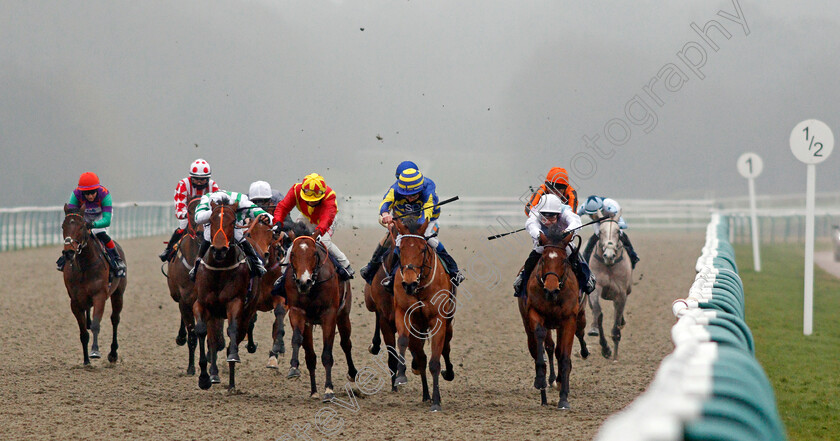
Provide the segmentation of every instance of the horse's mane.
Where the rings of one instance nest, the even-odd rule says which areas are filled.
[[[288,218],[284,220],[282,230],[287,231],[291,230],[294,234],[296,238],[297,237],[308,235],[312,235],[313,231],[305,222],[301,221],[294,222]]]
[[[402,219],[403,225],[407,228],[410,234],[417,235],[421,235],[425,232],[420,230],[422,225],[419,221],[419,216],[407,216]]]
[[[545,234],[549,244],[554,245],[561,245],[565,238],[564,230],[559,224],[555,223],[547,228]]]

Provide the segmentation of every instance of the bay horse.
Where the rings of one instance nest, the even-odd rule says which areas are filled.
[[[250,242],[258,254],[263,254],[266,272],[261,278],[255,289],[255,307],[257,312],[273,312],[275,317],[272,329],[272,337],[273,345],[269,352],[269,358],[266,368],[278,369],[278,355],[285,353],[285,348],[283,338],[285,334],[284,321],[286,315],[285,300],[282,296],[273,296],[271,293],[273,285],[282,273],[284,268],[281,264],[283,253],[281,243],[285,238],[285,233],[276,236],[268,225],[253,221],[245,235],[246,239]],[[253,332],[257,317],[255,313],[248,330],[248,350],[252,353],[256,351],[256,345],[253,338]]]
[[[65,217],[62,223],[62,235],[64,239],[63,254],[66,260],[63,272],[64,283],[70,299],[71,310],[77,321],[82,345],[84,365],[90,365],[90,359],[101,359],[98,342],[98,337],[106,300],[110,297],[112,306],[111,320],[113,331],[111,347],[108,357],[109,363],[115,363],[118,359],[118,344],[117,333],[123,302],[123,295],[127,285],[126,277],[110,279],[110,266],[104,254],[104,247],[86,226],[86,220],[79,209],[70,209],[66,203],[64,209]],[[88,353],[89,335],[87,329],[93,332],[93,342]],[[120,245],[115,243],[120,256],[125,262],[125,255]],[[93,308],[92,318],[89,308]]]
[[[550,228],[547,234],[541,234],[540,243],[545,249],[527,284],[527,297],[519,297],[519,309],[527,337],[528,347],[535,364],[535,374],[534,387],[540,391],[542,405],[547,405],[546,388],[546,341],[550,339],[550,329],[556,329],[556,344],[555,355],[558,363],[559,377],[559,397],[557,408],[568,409],[569,379],[572,366],[571,355],[575,335],[581,345],[580,356],[587,359],[589,353],[584,340],[585,314],[576,277],[568,262],[566,249],[572,239],[572,235],[555,226]]]
[[[332,379],[333,349],[336,327],[340,335],[340,344],[348,364],[347,378],[350,383],[354,383],[357,372],[352,359],[352,353],[350,313],[352,298],[349,281],[340,281],[334,264],[328,254],[327,250],[310,235],[303,235],[295,238],[289,250],[289,263],[284,281],[286,305],[293,334],[291,339],[292,353],[289,372],[286,378],[300,378],[299,348],[303,346],[305,353],[305,359],[310,378],[310,398],[318,398],[317,388],[315,379],[316,357],[313,345],[313,325],[321,325],[323,333],[323,350],[321,359],[326,373],[325,392],[321,402],[330,402],[335,396]]]
[[[369,352],[374,355],[379,354],[382,340],[385,344],[387,353],[389,370],[391,374],[392,392],[397,392],[397,386],[407,384],[405,360],[396,352],[396,330],[394,300],[394,294],[387,291],[382,282],[389,274],[392,266],[393,252],[393,241],[389,231],[389,237],[385,242],[384,246],[388,249],[370,284],[366,284],[364,288],[365,305],[368,311],[375,313],[375,327],[371,345],[369,347]]]
[[[200,200],[200,196],[191,200],[188,205],[188,219],[187,234],[183,235],[174,247],[175,251],[172,258],[166,263],[168,269],[165,273],[171,297],[178,304],[181,317],[179,331],[175,341],[179,346],[188,345],[188,366],[186,370],[187,375],[195,375],[195,350],[197,346],[197,338],[195,332],[195,320],[192,308],[196,298],[195,283],[189,279],[189,274],[197,257],[199,246],[198,234],[203,234],[203,226],[196,228],[194,217],[195,209]]]
[[[227,331],[230,342],[228,347],[227,360],[229,367],[229,391],[235,391],[235,364],[240,362],[238,344],[245,338],[247,330],[255,313],[255,302],[248,298],[250,272],[243,252],[233,243],[238,203],[221,203],[211,202],[210,230],[211,246],[197,271],[195,284],[196,292],[196,300],[193,305],[193,313],[196,319],[195,331],[197,335],[200,355],[199,360],[200,373],[198,383],[201,389],[209,389],[213,383],[207,372],[208,354],[212,370],[216,367],[217,355],[215,348],[219,347],[218,338],[226,318],[229,322]],[[205,351],[205,338],[210,351]]]
[[[406,225],[399,219],[394,219],[392,236],[400,238],[399,271],[395,274],[394,287],[395,320],[398,336],[397,342],[401,356],[404,357],[406,346],[412,352],[412,372],[422,378],[422,402],[431,402],[430,412],[442,411],[439,385],[439,376],[448,381],[454,380],[454,371],[450,358],[450,344],[453,334],[453,322],[456,305],[456,290],[435,251],[427,242],[427,238],[422,235],[428,224],[428,220],[419,225],[415,221]],[[432,393],[430,397],[426,373],[426,357],[424,346],[426,340],[431,340],[431,356],[427,364],[432,375]],[[442,371],[440,360],[443,355],[446,369]]]
[[[599,299],[609,300],[613,302],[614,308],[614,321],[611,336],[615,347],[614,354],[614,360],[618,360],[618,348],[621,337],[621,330],[625,324],[624,313],[627,297],[632,289],[632,265],[620,239],[620,228],[616,219],[607,219],[601,223],[598,243],[590,259],[589,265],[596,279],[596,287],[589,297],[589,301],[593,315],[593,320],[596,324],[599,331],[599,341],[602,355],[609,359],[612,354],[603,330],[603,314]]]

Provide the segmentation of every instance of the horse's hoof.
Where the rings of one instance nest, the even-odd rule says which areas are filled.
[[[556,380],[552,382],[551,381],[550,386],[552,388],[558,388],[559,384]]]
[[[322,399],[322,403],[326,403],[331,402],[335,397],[335,393],[328,389],[326,393],[324,394]]]
[[[438,412],[442,411],[442,408],[440,404],[433,404],[430,409],[430,412]]]
[[[296,368],[292,367],[294,368],[290,368],[289,372],[287,375],[287,379],[290,379],[299,378],[301,375],[300,369]]]
[[[442,378],[447,381],[452,381],[454,378],[454,370],[443,370],[441,373]]]
[[[604,358],[609,359],[611,358],[612,354],[611,350],[607,347],[603,347],[601,353]]]
[[[212,384],[217,384],[221,383],[221,379],[219,375],[215,374],[214,375],[210,375],[210,379]]]
[[[351,387],[354,386],[355,386],[355,378],[348,373],[346,376],[347,381],[350,383]]]
[[[108,356],[108,361],[113,364],[114,363],[116,363],[118,359],[118,355],[115,353],[109,353]]]
[[[583,348],[580,352],[580,355],[582,359],[587,359],[590,354],[590,353],[587,348]]]
[[[588,331],[587,335],[592,336],[597,336],[599,335],[599,331],[595,329],[590,329],[592,330]]]
[[[254,354],[257,350],[257,345],[255,342],[253,345],[249,343],[246,347],[249,354],[250,353]]]
[[[210,376],[205,373],[201,373],[199,377],[198,384],[200,388],[200,389],[205,390],[209,389],[211,387],[212,383]]]
[[[558,403],[557,408],[561,410],[570,410],[570,406],[568,401],[566,400],[559,400]]]
[[[376,355],[380,352],[380,346],[371,344],[368,349],[371,354]]]
[[[316,392],[312,392],[310,396],[311,399],[316,399],[316,400],[320,398],[318,393]]]
[[[100,359],[101,357],[101,353],[98,351],[91,351],[89,355],[89,358],[92,359]]]
[[[235,386],[231,387],[228,387],[227,390],[228,395],[237,395],[238,393],[238,392]]]
[[[175,341],[177,346],[182,346],[186,344],[187,340],[186,336],[180,336],[180,335],[176,337]]]
[[[412,369],[412,373],[415,375],[421,375],[421,371],[418,369]]]
[[[404,375],[400,375],[395,378],[395,385],[403,385],[407,384],[407,377]]]
[[[266,368],[278,370],[279,368],[278,364],[278,360],[276,356],[270,356]]]
[[[228,354],[226,361],[229,362],[241,363],[240,362],[240,358],[238,354],[239,353]]]
[[[186,371],[186,375],[191,376],[195,375],[195,367],[193,366],[189,366]]]

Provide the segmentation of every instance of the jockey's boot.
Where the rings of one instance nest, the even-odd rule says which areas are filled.
[[[184,230],[177,228],[173,233],[167,244],[166,248],[159,256],[160,260],[163,262],[170,260],[173,254],[173,247],[180,239],[184,235]]]
[[[393,294],[393,289],[396,270],[400,264],[400,247],[395,247],[395,248],[390,261],[391,265],[388,269],[388,273],[381,283],[384,288],[388,293]]]
[[[450,274],[452,283],[457,286],[467,278],[461,272],[458,268],[457,264],[452,256],[448,252],[445,248],[442,242],[438,242],[436,249],[437,254],[438,254],[445,264]]]
[[[56,266],[58,271],[63,271],[64,265],[65,267],[66,260],[65,256],[62,254],[58,259],[56,262]]]
[[[588,264],[584,261],[582,256],[578,253],[575,252],[576,256],[571,256],[569,260],[573,270],[576,275],[580,289],[587,294],[591,293],[595,289],[596,281],[589,268]]]
[[[620,235],[620,239],[627,251],[631,262],[631,269],[635,269],[636,263],[640,260],[638,256],[634,250],[628,236],[622,232]]]
[[[588,262],[591,256],[591,254],[598,240],[598,236],[594,233],[589,239],[584,249],[583,256],[585,261]]]
[[[265,274],[266,270],[263,264],[261,259],[258,255],[256,251],[250,243],[246,240],[242,240],[238,244],[246,254],[249,263],[249,267],[251,272],[251,277],[259,277]]]
[[[381,263],[383,257],[387,251],[387,247],[378,244],[369,262],[360,270],[360,274],[365,281],[369,284],[372,283],[372,280],[378,268],[379,263]]]
[[[523,268],[517,276],[514,282],[514,297],[525,297],[526,293],[527,281],[528,281],[533,270],[539,261],[541,254],[534,250],[532,250],[525,262]]]
[[[190,281],[195,281],[197,269],[202,260],[203,256],[207,253],[211,245],[210,242],[203,239],[203,236],[199,235],[199,239],[200,245],[196,260],[194,265],[189,274]]]
[[[119,254],[116,247],[112,248],[105,248],[106,251],[110,258],[116,277],[121,278],[126,277],[126,266]]]
[[[271,293],[272,296],[279,296],[284,298],[286,297],[285,288],[285,280],[286,274],[285,276],[286,271],[284,269],[279,278],[275,282],[272,288]]]
[[[341,276],[342,280],[345,280],[354,279],[355,272],[352,268],[350,264],[347,265],[347,266],[340,269],[339,272],[342,273]]]

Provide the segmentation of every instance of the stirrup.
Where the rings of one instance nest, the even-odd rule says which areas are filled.
[[[465,279],[466,281],[466,276],[459,270],[456,274],[451,277],[451,279],[450,279],[455,286],[459,286]]]

